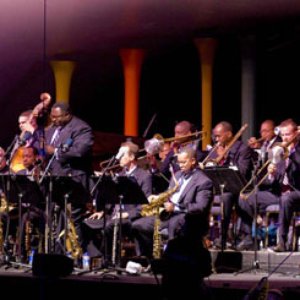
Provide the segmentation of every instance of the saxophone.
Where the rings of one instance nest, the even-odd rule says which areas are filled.
[[[160,208],[163,204],[163,203],[167,201],[169,197],[175,193],[178,189],[179,185],[179,183],[175,177],[173,169],[171,169],[172,179],[173,177],[174,183],[175,183],[173,187],[162,193],[157,196],[154,196],[152,200],[149,204],[143,205],[142,208],[141,215],[144,216],[155,216],[154,226],[153,237],[153,252],[152,254],[154,259],[160,259],[161,257],[161,244],[162,246],[161,240],[161,236],[159,232],[160,224]]]
[[[69,216],[68,221],[68,227],[66,239],[66,247],[67,251],[71,253],[72,258],[77,259],[81,258],[82,256],[82,252],[83,252],[78,240],[78,236],[76,232],[76,228],[75,227],[74,222]]]
[[[80,244],[78,240],[78,237],[73,219],[71,217],[71,213],[70,208],[67,208],[67,215],[65,216],[67,219],[67,223],[66,221],[67,228],[66,228],[59,234],[59,238],[66,234],[65,241],[66,250],[70,253],[72,258],[75,259],[80,259],[82,256],[83,252]]]
[[[27,257],[29,257],[31,250],[31,240],[32,228],[32,224],[30,220],[28,220],[30,219],[26,220],[25,225],[25,250],[27,254]]]
[[[176,192],[179,186],[179,184],[176,178],[175,177],[174,172],[175,171],[171,170],[172,175],[175,185],[171,188],[166,191],[161,193],[158,195],[152,195],[148,198],[150,202],[149,204],[143,204],[141,209],[141,213],[140,213],[143,217],[150,216],[155,216],[157,213],[157,208],[161,207],[168,199],[168,198]]]

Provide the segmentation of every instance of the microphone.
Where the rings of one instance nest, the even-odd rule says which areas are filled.
[[[274,133],[277,137],[278,136],[280,135],[281,131],[280,127],[278,125],[276,128],[275,126]]]
[[[32,134],[28,131],[26,131],[23,136],[19,139],[19,144],[20,146],[24,146],[27,142],[32,136]]]
[[[126,152],[127,151],[127,147],[121,147],[118,152],[116,156],[115,157],[116,160],[120,160]]]
[[[65,153],[68,151],[69,151],[70,148],[73,144],[73,140],[72,138],[68,138],[65,143],[61,145],[61,150],[64,154]]]

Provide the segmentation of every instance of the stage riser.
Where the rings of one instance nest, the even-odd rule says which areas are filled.
[[[238,254],[240,253],[242,257],[241,260],[241,270],[250,268],[255,265],[255,261],[257,261],[260,269],[266,272],[272,272],[276,268],[278,268],[276,272],[279,273],[300,273],[300,252],[288,252],[276,253],[269,250],[264,250],[256,252],[257,258],[254,251],[244,251],[240,252],[230,251],[224,251],[225,255],[229,255],[225,259],[225,264],[228,263],[230,268],[230,261],[234,260],[239,259]],[[211,255],[214,268],[218,256],[221,251],[210,250]]]

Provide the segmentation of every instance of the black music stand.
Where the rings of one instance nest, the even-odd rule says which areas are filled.
[[[207,168],[203,170],[207,176],[211,179],[214,185],[215,195],[220,195],[221,215],[221,249],[223,253],[225,247],[226,233],[224,229],[224,207],[222,199],[223,192],[229,192],[235,195],[239,195],[240,191],[246,183],[244,178],[239,171],[231,168],[225,167],[210,167],[212,168]]]
[[[21,263],[22,259],[22,235],[23,231],[22,212],[23,208],[26,208],[27,212],[29,213],[32,206],[38,207],[42,207],[44,198],[39,186],[36,181],[30,180],[28,175],[6,175],[6,186],[10,188],[6,188],[6,196],[10,203],[18,207],[18,225],[19,229],[17,254],[16,259],[16,263],[12,263],[16,266],[26,267],[30,268],[32,266]],[[10,213],[8,210],[7,215],[7,226],[9,226],[10,222]],[[8,234],[9,228],[7,228],[6,241]]]
[[[118,256],[117,263],[113,263],[113,267],[111,270],[121,271],[122,270],[120,265],[121,261],[121,252],[122,230],[122,219],[123,205],[133,204],[147,204],[148,201],[144,193],[134,177],[120,176],[113,178],[110,176],[103,176],[103,177],[98,187],[100,197],[101,198],[97,200],[104,202],[104,208],[108,204],[115,205],[119,205],[119,217],[115,225],[118,225],[118,236],[116,241],[119,245],[118,250]],[[107,255],[106,238],[104,233],[103,239],[104,243],[104,267],[108,267],[106,263]],[[104,213],[103,219],[103,223],[102,220],[97,220],[103,227],[104,232],[106,227],[106,217]],[[90,272],[91,271],[84,271],[79,273],[79,275]]]
[[[78,206],[85,204],[85,200],[88,196],[88,192],[84,188],[80,182],[75,182],[71,176],[56,176],[51,174],[45,176],[42,182],[45,186],[44,190],[47,196],[48,195],[46,203],[46,210],[47,228],[48,233],[45,235],[47,240],[48,248],[45,252],[48,253],[62,253],[66,254],[66,238],[68,233],[67,230],[68,229],[67,222],[67,203],[75,204]],[[62,221],[64,224],[64,236],[63,243],[60,242],[59,233],[62,226]],[[64,210],[64,223],[62,220],[63,218],[57,218],[60,211]],[[54,240],[52,235],[55,230],[56,237]]]

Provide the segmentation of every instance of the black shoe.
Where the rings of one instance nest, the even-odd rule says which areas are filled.
[[[239,243],[236,247],[236,250],[239,251],[249,251],[254,250],[254,244],[252,240],[248,239],[245,239]]]

